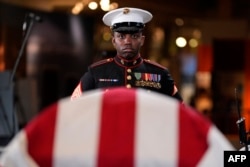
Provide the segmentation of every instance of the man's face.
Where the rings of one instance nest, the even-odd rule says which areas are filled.
[[[139,52],[142,45],[143,47],[145,36],[142,35],[142,32],[130,33],[114,32],[112,40],[113,45],[117,51],[117,54],[127,59],[131,59],[134,58]]]

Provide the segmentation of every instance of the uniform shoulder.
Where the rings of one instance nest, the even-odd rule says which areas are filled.
[[[166,70],[164,69],[168,69],[167,68],[163,66],[158,63],[152,61],[148,59],[144,59],[144,62],[147,64],[149,64],[160,68]]]
[[[99,66],[105,64],[109,63],[113,61],[113,58],[106,58],[108,59],[104,59],[96,62],[90,65],[91,68]]]

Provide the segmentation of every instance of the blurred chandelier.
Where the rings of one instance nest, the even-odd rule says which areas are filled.
[[[83,11],[86,6],[91,10],[97,10],[99,6],[100,8],[100,9],[104,11],[108,11],[118,8],[118,3],[115,2],[111,3],[110,4],[110,0],[100,0],[99,4],[95,1],[83,0],[78,2],[73,6],[73,7],[71,11],[72,14],[77,15],[82,11]]]

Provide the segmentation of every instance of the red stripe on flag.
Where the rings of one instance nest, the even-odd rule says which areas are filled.
[[[25,130],[27,135],[28,147],[28,152],[30,155],[36,162],[39,166],[53,167],[52,166],[53,162],[53,150],[54,140],[55,126],[57,111],[57,104],[55,104],[42,111],[42,112],[39,117],[33,120],[33,122],[26,127]]]
[[[207,138],[209,128],[211,125],[207,120],[200,115],[196,113],[187,106],[183,105],[180,105],[179,120],[180,125],[179,134],[179,159],[178,166],[181,167],[190,167],[197,166],[198,162],[199,162],[206,151],[208,147]]]
[[[111,92],[108,91],[104,93],[103,98],[100,130],[100,134],[98,162],[98,167],[104,167],[108,166],[110,167],[114,166],[125,167],[133,167],[134,163],[133,161],[134,153],[134,137],[135,121],[136,99],[136,95],[135,90],[128,91],[122,89],[118,89]],[[124,94],[122,91],[126,91]]]

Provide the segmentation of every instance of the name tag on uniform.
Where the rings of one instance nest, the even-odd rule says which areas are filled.
[[[101,78],[100,77],[99,82],[118,82],[118,79],[109,79]]]

